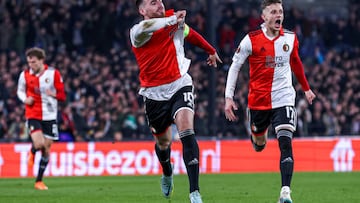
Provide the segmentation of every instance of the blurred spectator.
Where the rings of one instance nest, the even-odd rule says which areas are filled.
[[[3,111],[0,111],[0,140],[2,141],[6,141],[8,139],[7,132],[8,128],[4,113]]]
[[[6,1],[0,1],[0,141],[28,141],[27,132],[23,130],[22,106],[15,96],[17,79],[19,74],[27,65],[22,52],[27,48],[39,45],[48,52],[47,63],[58,68],[63,77],[68,98],[66,103],[59,114],[60,130],[76,141],[110,140],[121,141],[126,140],[153,139],[148,130],[146,118],[141,114],[142,98],[138,96],[138,68],[132,54],[129,39],[129,27],[140,19],[133,1],[104,1],[85,0],[81,1]],[[304,10],[294,6],[285,11],[286,19],[284,27],[297,33],[300,41],[301,57],[304,62],[305,72],[321,106],[321,111],[315,105],[307,106],[303,104],[304,94],[297,94],[297,108],[299,115],[297,137],[312,136],[359,135],[360,109],[360,37],[360,1],[350,1],[347,16],[338,16],[335,12],[330,15],[318,14],[314,9]],[[216,71],[216,90],[211,90],[207,73],[209,68],[202,61],[205,56],[196,49],[187,50],[187,56],[193,60],[190,70],[194,83],[194,92],[196,96],[195,115],[195,130],[199,136],[212,139],[224,138],[235,139],[245,139],[248,135],[246,112],[247,87],[242,84],[248,83],[248,75],[239,74],[239,87],[235,99],[239,107],[238,115],[240,120],[236,123],[230,124],[225,121],[222,106],[227,69],[231,61],[231,57],[243,36],[251,30],[257,29],[262,22],[256,1],[216,1],[215,25],[217,29],[216,36],[218,47],[224,62]],[[187,9],[186,23],[205,36],[207,29],[207,6],[205,0],[190,0],[180,1],[170,0],[165,2],[168,8]],[[217,135],[209,135],[209,114],[209,90],[216,91],[216,111]],[[295,80],[295,88],[300,88]]]
[[[313,104],[314,106],[314,112],[312,113],[312,117],[311,122],[309,125],[309,127],[308,132],[310,136],[325,136],[326,131],[326,127],[324,122],[322,118],[322,115],[323,107],[321,102],[317,101]]]
[[[58,114],[59,137],[60,141],[75,141],[74,133],[75,129],[75,125],[74,123],[73,116],[70,105],[66,106],[62,106],[60,107],[60,111]]]
[[[112,126],[111,117],[111,115],[109,111],[102,113],[100,118],[98,119],[100,123],[94,134],[94,137],[95,141],[112,141],[113,139],[113,134],[111,126]]]
[[[145,116],[144,114],[139,114],[137,117],[137,131],[136,133],[139,140],[148,140],[152,139],[152,134],[149,127],[148,127]]]
[[[76,141],[90,141],[91,139],[91,135],[90,128],[87,124],[86,120],[85,109],[83,108],[78,109],[74,108],[72,108],[72,113],[74,120],[74,127],[75,125],[74,136]]]
[[[295,136],[300,137],[304,137],[309,135],[308,128],[309,130],[309,125],[311,124],[312,120],[312,115],[308,107],[308,103],[305,99],[301,99],[298,103],[296,108],[298,115],[297,132],[296,130]]]

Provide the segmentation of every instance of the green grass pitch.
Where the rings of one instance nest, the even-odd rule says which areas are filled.
[[[160,176],[112,176],[90,177],[45,177],[44,180],[49,187],[49,191],[38,191],[33,188],[34,178],[18,178],[14,179],[0,178],[0,203],[87,203],[91,202],[106,203],[180,203],[189,202],[188,195],[188,183],[187,176],[183,175],[174,175],[175,190],[170,201],[162,197],[160,191]],[[254,174],[201,174],[200,179],[200,185],[204,203],[276,203],[280,189],[280,175],[276,173],[256,173]],[[292,196],[294,203],[308,203],[312,202],[323,203],[330,203],[347,202],[356,203],[360,202],[360,172],[336,173],[324,173],[295,173],[293,177],[292,188]]]

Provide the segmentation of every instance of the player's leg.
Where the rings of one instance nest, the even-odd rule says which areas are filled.
[[[163,170],[163,174],[166,176],[171,176],[172,174],[172,170],[170,157],[171,153],[171,141],[172,139],[171,128],[168,128],[165,133],[164,133],[160,135],[155,135],[156,144],[155,145],[155,151]]]
[[[171,143],[172,139],[171,128],[168,127],[172,124],[171,111],[171,105],[169,101],[157,101],[145,98],[145,112],[148,123],[156,142],[155,145],[155,151],[163,171],[163,175],[161,179],[161,189],[164,197],[170,198],[173,190],[173,174],[171,162]]]
[[[290,187],[293,173],[294,163],[293,153],[292,146],[292,141],[293,133],[296,129],[297,116],[295,108],[291,106],[285,106],[287,107],[282,107],[274,110],[273,124],[277,136],[280,152],[280,165],[281,177],[282,189],[281,187],[279,202],[282,203],[291,203],[292,201],[290,195]]]
[[[29,150],[27,160],[28,166],[32,167],[34,163],[35,157],[37,151],[40,150],[45,147],[45,137],[44,139],[41,123],[41,121],[32,119],[29,119],[26,124],[28,128],[32,144],[30,151]]]
[[[195,138],[195,135],[193,127],[193,119],[194,117],[193,112],[187,109],[183,109],[178,112],[176,116],[175,122],[178,128],[179,136],[183,146],[183,160],[187,171],[189,182],[190,195],[190,199],[191,203],[202,203],[201,197],[199,191],[199,147],[197,142]]]
[[[42,190],[48,190],[48,187],[44,184],[43,180],[43,176],[47,166],[49,162],[50,153],[50,149],[53,142],[53,140],[51,139],[45,138],[45,147],[41,149],[42,154],[39,165],[39,168],[38,173],[36,179],[35,185],[35,189]]]
[[[190,186],[190,192],[194,192],[195,190],[199,190],[199,149],[198,144],[195,138],[195,132],[194,134],[193,124],[191,121],[193,118],[193,113],[188,110],[182,110],[177,113],[175,121],[178,129],[180,139],[182,143],[183,147],[183,157],[189,178]]]
[[[174,185],[173,180],[173,172],[171,162],[171,143],[172,137],[171,132],[171,128],[168,128],[164,134],[158,135],[155,136],[156,143],[155,146],[155,151],[163,170],[163,174],[161,178],[161,189],[164,197],[166,198],[170,198],[172,194]]]
[[[260,152],[264,149],[266,145],[267,137],[268,130],[266,129],[265,131],[257,134],[253,133],[251,135],[251,141],[253,145],[253,147],[256,152]]]
[[[251,141],[253,145],[253,147],[256,152],[260,152],[265,148],[267,139],[268,131],[268,126],[270,125],[270,121],[271,111],[267,110],[248,110],[248,115],[250,124],[251,134]]]
[[[27,163],[29,167],[32,167],[34,163],[35,159],[36,152],[39,150],[35,147],[34,141],[35,140],[31,138],[32,145],[29,152],[28,151],[27,159]],[[38,137],[43,135],[33,135],[33,137]],[[31,134],[30,137],[32,137]]]
[[[287,136],[292,136],[292,132],[285,130],[282,129],[277,133],[280,151],[281,152],[280,159],[280,166],[281,178],[282,186],[281,188],[279,202],[282,203],[292,203],[292,201],[290,195],[290,186],[292,178],[294,164],[292,150],[291,138]]]
[[[183,146],[183,159],[187,172],[189,180],[190,201],[193,203],[202,203],[201,197],[199,191],[199,147],[195,137],[194,126],[194,112],[193,110],[194,104],[192,88],[191,86],[187,86],[179,90],[179,92],[174,95],[175,101],[173,108],[173,113],[174,121],[177,127],[178,133]]]
[[[50,152],[51,146],[54,140],[58,140],[59,137],[58,132],[58,128],[57,124],[55,120],[51,120],[53,121],[42,121],[41,123],[43,131],[44,142],[44,146],[45,147],[41,148],[42,155],[40,160],[38,173],[36,179],[35,188],[39,190],[47,190],[48,188],[43,182],[43,176],[47,166],[49,162]]]

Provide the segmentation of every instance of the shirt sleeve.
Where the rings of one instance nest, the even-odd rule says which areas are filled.
[[[27,98],[26,93],[26,85],[25,76],[24,72],[21,72],[21,73],[18,80],[17,91],[17,95],[20,101],[24,102],[26,99]]]
[[[304,92],[310,89],[308,82],[305,75],[303,65],[299,56],[298,51],[299,43],[297,38],[295,34],[294,47],[290,57],[290,64],[291,68],[294,73],[294,74],[301,86]]]
[[[63,80],[59,71],[57,70],[55,71],[54,80],[54,86],[56,90],[56,99],[60,101],[65,101],[66,97],[66,94],[65,93]]]
[[[190,43],[201,48],[210,55],[216,54],[215,53],[216,51],[214,47],[209,44],[200,34],[193,29],[189,27],[189,26],[185,24],[184,35],[186,40]]]
[[[131,42],[134,47],[140,47],[144,45],[151,37],[153,32],[165,27],[177,24],[177,19],[176,15],[173,15],[169,17],[159,18],[155,18],[141,21],[140,23],[133,26],[130,30],[130,38]]]
[[[248,57],[252,52],[252,46],[251,41],[249,35],[246,35],[240,43],[232,59],[232,63],[229,69],[227,79],[225,93],[225,97],[228,98],[233,98],[237,80],[238,74],[243,64]]]

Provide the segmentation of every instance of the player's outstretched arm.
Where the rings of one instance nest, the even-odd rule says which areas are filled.
[[[216,51],[215,54],[211,55],[209,55],[209,57],[207,59],[207,63],[210,67],[211,66],[217,67],[217,62],[223,63],[222,62],[222,61],[218,55]]]
[[[218,55],[214,47],[209,43],[197,32],[193,29],[191,28],[187,25],[185,25],[184,36],[185,34],[185,39],[190,43],[201,48],[206,52],[210,55],[209,56],[207,59],[207,64],[211,66],[217,67],[217,62],[223,63],[222,62],[222,61]]]

